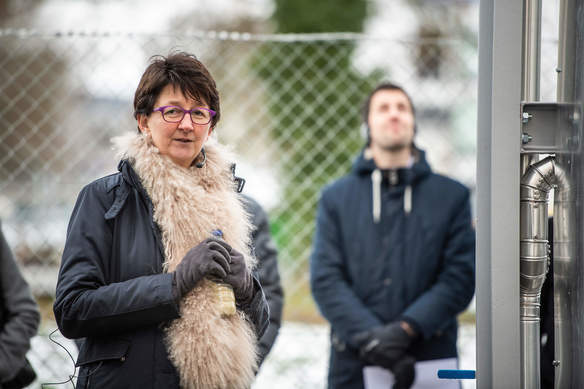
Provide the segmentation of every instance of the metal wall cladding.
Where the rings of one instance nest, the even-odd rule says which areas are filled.
[[[584,266],[582,261],[584,257],[584,229],[582,225],[584,218],[584,209],[582,201],[584,162],[581,140],[583,135],[581,115],[576,115],[570,123],[565,123],[575,135],[576,142],[571,147],[556,155],[557,163],[564,168],[570,185],[565,191],[555,196],[553,225],[554,235],[553,245],[555,341],[555,388],[565,388],[582,387],[584,383],[584,370],[578,367],[584,365],[584,329],[581,324],[581,319],[584,315]],[[584,11],[584,0],[570,0],[564,2],[560,22],[560,61],[561,71],[558,84],[558,101],[579,105],[581,110],[584,96],[584,19],[581,15]]]

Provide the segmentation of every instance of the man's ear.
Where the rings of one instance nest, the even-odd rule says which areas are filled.
[[[138,114],[137,117],[138,127],[140,131],[144,134],[148,134],[150,131],[149,127],[148,126],[148,118],[147,116],[142,114]]]

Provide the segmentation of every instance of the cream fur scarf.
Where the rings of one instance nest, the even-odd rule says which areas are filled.
[[[161,155],[149,136],[131,133],[113,140],[120,152],[120,156],[130,160],[153,204],[155,221],[161,229],[166,260],[163,268],[169,272],[174,270],[188,250],[210,236],[213,230],[219,228],[223,233],[226,242],[243,254],[250,269],[255,265],[255,259],[251,256],[249,248],[251,226],[236,190],[230,168],[231,156],[226,149],[213,139],[209,139],[205,145],[207,159],[203,168],[184,168]],[[251,387],[256,367],[256,336],[244,313],[239,311],[235,315],[224,317],[218,310],[218,300],[209,280],[203,280],[181,301],[180,310],[181,317],[173,321],[167,329],[166,338],[170,359],[178,370],[182,389],[245,389]]]

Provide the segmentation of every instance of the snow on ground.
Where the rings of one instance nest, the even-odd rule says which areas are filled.
[[[280,329],[280,333],[272,350],[262,367],[252,389],[325,389],[329,354],[328,326],[288,322]],[[471,325],[464,325],[459,328],[459,342],[460,369],[476,370],[476,354],[475,327]],[[476,385],[474,380],[462,380],[462,389],[474,389]]]

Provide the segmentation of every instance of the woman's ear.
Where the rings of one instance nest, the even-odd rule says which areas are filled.
[[[138,114],[137,117],[138,127],[141,132],[146,135],[150,133],[150,130],[148,126],[148,118],[147,116],[142,114]]]
[[[208,132],[208,137],[211,136],[212,132],[213,132],[214,128],[213,126],[210,126]]]

